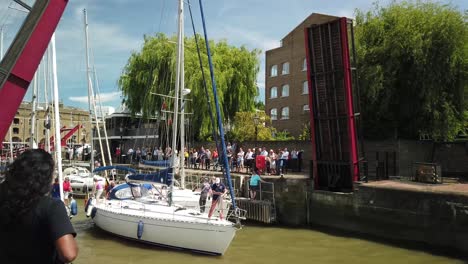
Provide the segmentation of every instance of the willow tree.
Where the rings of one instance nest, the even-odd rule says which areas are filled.
[[[467,17],[454,6],[430,2],[399,2],[394,1],[385,7],[375,5],[373,10],[367,12],[357,11],[356,22],[356,41],[358,60],[358,71],[361,88],[361,100],[366,136],[396,136],[406,138],[416,138],[424,134],[438,140],[452,140],[461,129],[463,123],[465,107],[464,94],[467,89],[468,59],[468,30]]]
[[[173,101],[161,96],[154,95],[154,93],[168,95],[174,94],[175,83],[176,37],[168,37],[162,33],[152,37],[145,36],[142,50],[131,55],[119,81],[119,85],[124,97],[123,101],[132,113],[142,113],[146,117],[160,114],[161,108],[172,109]],[[249,50],[244,47],[235,47],[224,41],[216,42],[210,41],[211,50],[215,72],[218,96],[224,122],[229,122],[234,119],[235,113],[241,111],[254,111],[254,99],[257,95],[256,78],[259,68],[258,57],[260,50]],[[202,70],[200,69],[196,46],[194,37],[185,39],[185,86],[191,90],[185,111],[194,113],[189,116],[192,125],[194,134],[197,139],[205,139],[211,135],[211,123],[209,115],[208,101],[203,86]],[[212,109],[214,109],[214,105],[207,57],[204,40],[198,36],[204,66],[203,70],[207,83]]]

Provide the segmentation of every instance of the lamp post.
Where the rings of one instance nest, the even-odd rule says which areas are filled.
[[[257,148],[257,143],[258,131],[259,117],[257,112],[255,112],[255,116],[253,118],[254,123],[255,127],[255,143],[254,141],[255,146],[253,147]]]

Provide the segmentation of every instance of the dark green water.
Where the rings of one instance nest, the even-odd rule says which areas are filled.
[[[142,264],[151,263],[189,263],[193,264],[228,263],[242,264],[253,263],[276,263],[287,264],[310,263],[370,263],[374,264],[383,263],[429,263],[433,264],[444,263],[468,263],[460,259],[443,256],[439,256],[420,250],[412,250],[352,237],[331,235],[323,232],[305,229],[294,229],[270,227],[246,226],[238,232],[230,247],[224,256],[214,257],[167,249],[147,245],[127,240],[113,236],[95,227],[91,220],[85,219],[81,210],[80,215],[72,221],[78,233],[77,240],[80,250],[78,258],[74,263],[107,263],[111,264],[128,263]]]

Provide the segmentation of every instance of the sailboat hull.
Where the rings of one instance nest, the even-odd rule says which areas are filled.
[[[193,251],[206,254],[219,255],[223,255],[229,246],[235,235],[236,229],[233,223],[225,220],[207,220],[206,214],[198,216],[190,215],[196,211],[188,210],[177,211],[177,208],[160,205],[147,205],[143,206],[136,202],[122,203],[118,206],[117,204],[107,201],[106,204],[99,204],[95,206],[96,210],[93,220],[98,227],[106,231],[125,238],[156,245]]]

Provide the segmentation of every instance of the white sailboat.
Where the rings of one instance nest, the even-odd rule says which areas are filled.
[[[104,201],[92,201],[88,203],[88,211],[92,217],[97,227],[114,234],[132,240],[174,248],[184,249],[207,254],[221,255],[225,253],[240,226],[239,220],[241,218],[239,209],[232,211],[237,219],[236,223],[229,221],[230,215],[209,218],[207,213],[201,213],[197,210],[187,208],[176,203],[175,199],[177,191],[172,191],[174,187],[173,174],[177,169],[178,159],[177,155],[173,155],[171,167],[152,174],[135,174],[126,176],[131,187],[132,199],[123,199],[117,195],[118,188],[114,188],[110,194],[110,198]],[[179,16],[177,68],[173,130],[172,141],[172,149],[177,150],[178,103],[179,91],[183,89],[183,1],[179,0]],[[154,193],[149,193],[145,186],[138,183],[150,182],[154,185],[169,187],[167,200],[155,198]],[[226,172],[229,179],[229,171],[227,167]],[[222,127],[219,132],[223,134]]]

